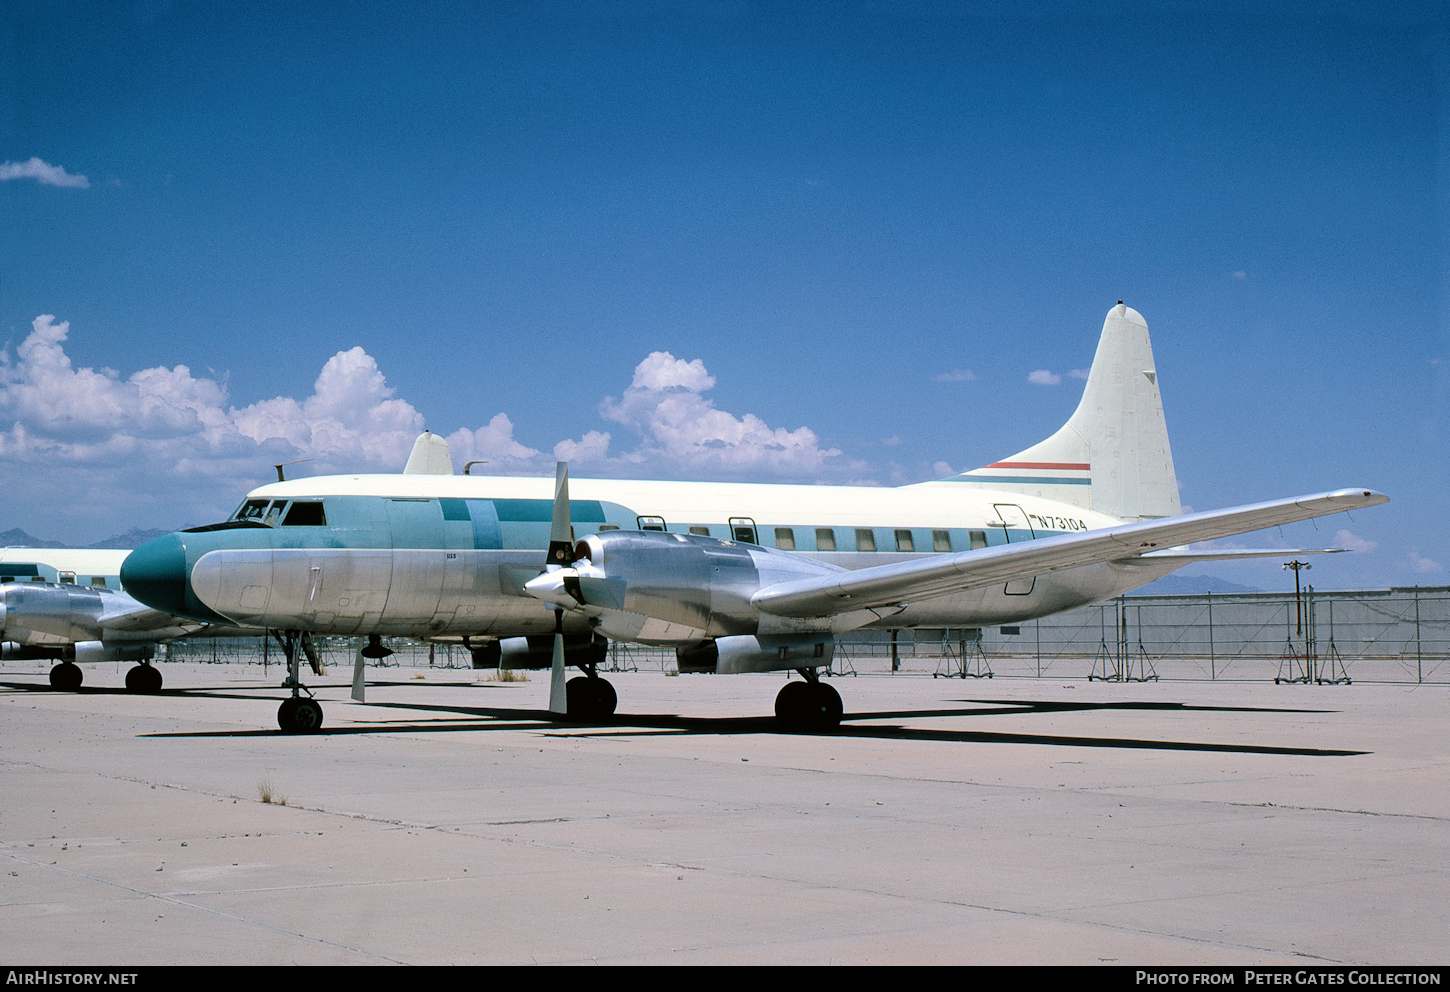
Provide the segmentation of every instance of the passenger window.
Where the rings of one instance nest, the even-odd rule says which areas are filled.
[[[59,582],[62,584],[76,584],[76,574],[73,572],[59,572]]]
[[[855,531],[857,551],[874,552],[876,549],[873,530],[869,529],[863,529],[859,528]]]
[[[894,531],[896,548],[897,552],[910,552],[914,551],[914,544],[911,530],[905,530],[899,529]]]
[[[689,527],[689,533],[699,536],[709,536],[709,528],[706,526],[693,525]]]
[[[795,541],[793,533],[793,528],[785,527],[778,527],[774,529],[775,544],[778,549],[785,550],[795,550]]]
[[[639,529],[643,531],[647,531],[666,532],[666,526],[664,518],[656,516],[641,516],[637,518]]]
[[[282,522],[282,526],[325,526],[326,522],[323,503],[319,501],[294,501]]]
[[[948,552],[952,551],[952,545],[950,532],[946,530],[933,530],[933,549],[937,552]]]
[[[836,550],[836,543],[833,529],[829,528],[817,528],[815,532],[817,550],[820,551],[832,552]]]
[[[102,576],[97,576],[92,578],[91,583],[92,587],[97,588],[106,588],[107,586],[106,578]]]
[[[971,530],[969,533],[970,549],[975,549],[986,548],[988,544],[985,532],[978,530]]]
[[[599,532],[614,531],[620,530],[619,525],[609,524],[601,524],[598,529]]]

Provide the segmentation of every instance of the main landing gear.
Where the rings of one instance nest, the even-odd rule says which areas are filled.
[[[273,635],[282,648],[287,661],[288,675],[282,686],[291,689],[292,695],[281,703],[278,712],[278,723],[281,730],[287,733],[311,733],[322,729],[323,713],[320,705],[299,681],[300,655],[306,655],[314,670],[320,672],[320,662],[309,632],[274,631]],[[303,691],[309,693],[305,699],[302,695]]]
[[[163,684],[163,677],[159,670],[150,664],[143,662],[128,670],[125,680],[127,690],[134,693],[147,694],[155,694],[160,692]]]
[[[144,661],[127,671],[125,682],[128,692],[143,694],[155,694],[160,692],[163,684],[163,678],[161,672],[149,663]],[[72,661],[66,660],[55,665],[49,674],[49,680],[52,688],[62,691],[76,691],[81,687],[83,680],[83,672],[79,665]]]
[[[589,665],[585,676],[576,677],[568,681],[565,687],[568,719],[575,721],[592,721],[606,719],[614,715],[617,703],[617,695],[611,683],[595,674],[593,665]]]
[[[83,673],[79,666],[71,661],[63,661],[53,667],[49,674],[49,680],[52,688],[63,691],[75,691],[79,689],[83,680]]]
[[[833,687],[821,681],[814,669],[796,669],[806,681],[788,681],[778,695],[775,705],[777,719],[787,730],[824,731],[837,728],[843,715],[843,706],[840,696]]]

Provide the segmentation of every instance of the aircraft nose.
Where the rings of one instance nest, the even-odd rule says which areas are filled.
[[[185,548],[180,537],[173,533],[146,543],[132,552],[123,562],[120,573],[121,582],[125,590],[138,601],[152,608],[178,616],[187,616],[187,572]]]

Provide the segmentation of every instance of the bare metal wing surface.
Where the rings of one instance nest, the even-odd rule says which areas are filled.
[[[1211,540],[1387,502],[1388,496],[1368,489],[1343,489],[1327,492],[1131,524],[1099,530],[862,569],[827,576],[782,582],[759,589],[750,600],[758,609],[774,615],[806,618],[885,606],[911,599],[939,596],[952,591],[1007,582],[1084,566],[1136,558],[1194,542]]]

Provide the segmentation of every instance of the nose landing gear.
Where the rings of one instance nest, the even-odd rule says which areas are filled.
[[[322,707],[309,695],[305,698],[300,694],[307,691],[300,681],[300,655],[306,654],[314,670],[320,673],[320,662],[309,633],[293,631],[274,631],[273,635],[281,646],[287,659],[288,675],[282,688],[291,688],[292,696],[281,703],[278,710],[278,725],[284,733],[312,733],[321,729],[323,720]]]

